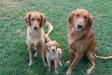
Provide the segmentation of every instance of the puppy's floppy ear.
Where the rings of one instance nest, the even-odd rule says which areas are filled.
[[[58,43],[55,41],[53,41],[56,46],[59,47],[60,47],[59,43]]]
[[[68,20],[68,21],[71,25],[73,21],[74,14],[72,11],[69,15]]]
[[[40,23],[40,27],[43,27],[46,21],[46,17],[42,12],[40,16],[41,18]]]
[[[25,17],[24,15],[24,18],[25,22],[29,25],[27,26],[31,26],[30,17],[31,17],[31,13],[27,13]]]
[[[93,22],[93,18],[92,15],[89,14],[88,20],[88,24],[91,28]]]

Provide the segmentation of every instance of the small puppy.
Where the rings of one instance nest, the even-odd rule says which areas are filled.
[[[50,41],[45,44],[46,45],[44,51],[44,59],[47,59],[43,61],[46,61],[47,66],[45,66],[49,68],[46,70],[50,71],[51,69],[51,61],[55,62],[54,63],[55,71],[56,74],[60,73],[57,71],[59,70],[59,66],[62,66],[61,61],[62,52],[60,46],[59,48],[59,44],[55,41]]]
[[[44,27],[45,23],[47,23],[48,27],[48,33],[46,34],[48,37],[49,33],[53,30],[53,27],[48,21],[46,22],[46,17],[43,13],[37,12],[30,12],[28,13],[27,13],[25,17],[24,16],[25,21],[27,24],[27,34],[26,43],[28,47],[29,53],[29,57],[30,61],[29,62],[29,66],[31,66],[33,62],[32,54],[32,50],[35,50],[37,55],[38,52],[42,53],[43,56],[43,52],[42,52],[44,48],[45,42],[45,38]],[[43,61],[44,65],[45,65],[45,64]]]

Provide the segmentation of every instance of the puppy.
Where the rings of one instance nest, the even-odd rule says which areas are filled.
[[[51,61],[53,61],[54,62],[55,72],[57,74],[59,73],[58,69],[59,71],[59,66],[62,66],[61,61],[62,52],[60,46],[59,48],[59,44],[55,41],[50,41],[46,43],[46,46],[44,50],[44,59],[47,59],[43,61],[46,61],[48,69],[49,72],[51,69]]]
[[[28,13],[27,13],[25,17],[24,16],[25,21],[27,24],[27,32],[26,43],[28,47],[29,54],[29,58],[30,62],[29,60],[29,66],[31,66],[33,62],[32,55],[32,50],[35,50],[37,52],[36,55],[39,51],[40,54],[41,52],[43,56],[43,52],[42,52],[44,48],[45,42],[45,38],[44,27],[46,20],[46,18],[44,14],[39,12],[30,12]],[[48,31],[47,35],[53,30],[53,26],[47,21],[49,31],[48,29]],[[45,64],[43,61],[44,65],[45,65]]]

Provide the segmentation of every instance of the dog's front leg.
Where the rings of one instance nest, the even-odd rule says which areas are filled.
[[[61,67],[62,66],[61,59],[59,59],[59,66]]]
[[[61,60],[62,56],[62,53],[59,53],[58,60],[60,61],[58,62],[60,67],[62,66]]]
[[[45,56],[43,50],[42,52],[42,60],[45,67],[47,67],[47,64],[45,60]]]
[[[58,58],[55,60],[54,60],[55,72],[56,74],[60,73],[58,72],[59,66],[59,62]]]
[[[82,57],[82,55],[78,54],[74,57],[74,58],[70,65],[69,69],[67,70],[66,75],[70,75],[73,69],[75,69],[76,66]]]
[[[48,67],[47,71],[50,71],[51,69],[51,60],[49,56],[49,53],[47,53],[46,56]]]
[[[28,45],[29,57],[29,66],[31,66],[33,62],[32,53],[31,45]]]

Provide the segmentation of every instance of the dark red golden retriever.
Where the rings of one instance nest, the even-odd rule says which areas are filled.
[[[112,56],[102,57],[103,56],[98,56],[94,53],[96,53],[96,42],[95,38],[94,33],[91,27],[92,25],[93,19],[91,15],[87,10],[83,9],[77,9],[75,10],[70,13],[68,23],[69,21],[68,28],[68,42],[70,55],[70,59],[69,60],[70,66],[66,73],[66,75],[72,74],[71,73],[78,63],[82,57],[82,56],[86,55],[90,63],[90,66],[87,71],[87,74],[91,74],[92,72],[95,67],[95,57],[102,59],[108,59],[112,58]]]
[[[67,72],[66,73],[67,75],[71,74],[72,71],[76,66],[84,54],[86,54],[91,64],[91,65],[87,71],[88,74],[90,74],[95,67],[95,60],[94,56],[95,58],[96,45],[96,41],[94,35],[94,34],[91,27],[92,25],[93,19],[89,12],[84,9],[77,9],[75,10],[70,13],[69,19],[68,23],[69,21],[68,30],[68,44],[70,49],[69,51],[71,55],[70,56],[70,66]]]

